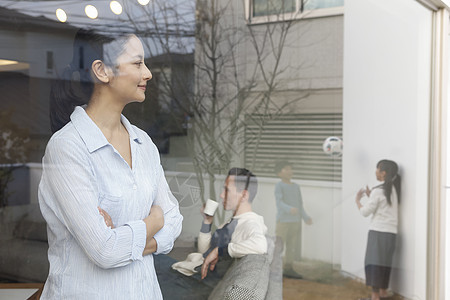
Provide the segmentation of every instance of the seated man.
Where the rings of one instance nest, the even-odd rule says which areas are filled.
[[[220,285],[222,277],[226,272],[233,261],[225,258],[239,258],[251,254],[266,254],[268,250],[268,245],[265,235],[267,231],[263,218],[252,211],[251,204],[256,195],[258,186],[256,176],[246,169],[238,168],[232,168],[228,173],[221,196],[224,208],[233,212],[233,216],[229,222],[211,234],[211,225],[213,221],[213,217],[205,215],[198,241],[199,253],[192,253],[188,255],[187,260],[179,262],[167,255],[154,255],[156,271],[164,299],[206,299],[214,288]],[[100,213],[105,219],[107,226],[113,226],[111,219],[107,213],[99,208]],[[201,265],[203,261],[201,278],[205,280],[200,280],[195,268]],[[174,269],[187,276],[181,276],[170,269]],[[209,270],[215,270],[205,279]],[[220,296],[213,299],[222,299],[222,294]],[[218,257],[222,258],[220,262]]]
[[[207,275],[208,269],[213,271],[220,257],[227,256],[234,258],[239,258],[249,254],[265,254],[267,251],[267,241],[265,236],[267,229],[264,223],[263,217],[253,212],[251,204],[257,193],[257,181],[256,176],[246,169],[242,168],[231,168],[225,181],[224,188],[220,196],[223,200],[223,206],[225,210],[233,211],[233,217],[229,222],[219,228],[211,236],[211,225],[214,217],[203,214],[204,219],[198,239],[198,244],[199,252],[203,253],[204,261],[201,270],[201,275],[203,280]]]

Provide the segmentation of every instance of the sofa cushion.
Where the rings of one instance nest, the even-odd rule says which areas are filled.
[[[282,271],[282,267],[283,263],[282,261],[283,243],[281,237],[277,237],[274,240],[274,252],[272,261],[270,265],[270,269],[268,290],[265,299],[282,299],[282,277],[283,279]]]
[[[224,277],[214,289],[208,299],[264,299],[267,292],[269,277],[269,257],[267,254],[263,255],[251,254],[235,260],[227,272]]]
[[[223,278],[211,293],[208,299],[281,299],[282,295],[282,275],[281,256],[282,244],[279,239],[271,236],[266,236],[268,245],[267,254],[261,255],[251,254],[235,260]],[[273,285],[269,281],[269,277],[271,281],[275,281]]]

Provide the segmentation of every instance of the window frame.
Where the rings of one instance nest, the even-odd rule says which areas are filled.
[[[259,16],[253,16],[253,0],[246,0],[245,3],[245,12],[246,20],[248,24],[260,24],[278,22],[294,20],[307,19],[326,17],[344,15],[344,6],[331,7],[327,8],[322,8],[310,10],[305,10],[301,11],[301,0],[296,0],[296,12],[269,15]]]

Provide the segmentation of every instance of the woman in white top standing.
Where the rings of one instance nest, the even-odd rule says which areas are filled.
[[[387,292],[395,247],[398,223],[398,205],[400,201],[401,183],[401,179],[398,173],[398,166],[394,161],[386,160],[382,160],[377,163],[376,174],[377,181],[384,182],[371,190],[367,187],[362,189],[358,192],[355,200],[359,210],[364,217],[372,215],[365,258],[365,265],[366,285],[372,286],[372,295],[370,299],[377,300],[381,298],[385,298],[389,296]],[[360,200],[365,195],[369,198],[366,204],[362,205]]]
[[[160,161],[158,150],[148,135],[133,125],[120,113],[128,103],[145,101],[146,84],[153,76],[144,63],[144,50],[141,42],[133,33],[112,38],[80,29],[75,38],[73,60],[64,73],[65,78],[53,86],[50,99],[51,121],[53,134],[47,146],[43,160],[43,173],[39,188],[39,201],[42,213],[47,222],[50,268],[41,299],[163,299],[154,269],[153,254],[168,253],[181,231],[182,216],[179,211],[178,203],[169,190]]]

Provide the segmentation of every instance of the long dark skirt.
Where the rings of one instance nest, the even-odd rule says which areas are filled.
[[[370,230],[368,236],[367,248],[366,249],[365,263],[366,285],[370,286],[376,289],[387,289],[389,284],[390,275],[392,264],[392,260],[395,248],[396,240],[396,234]]]

